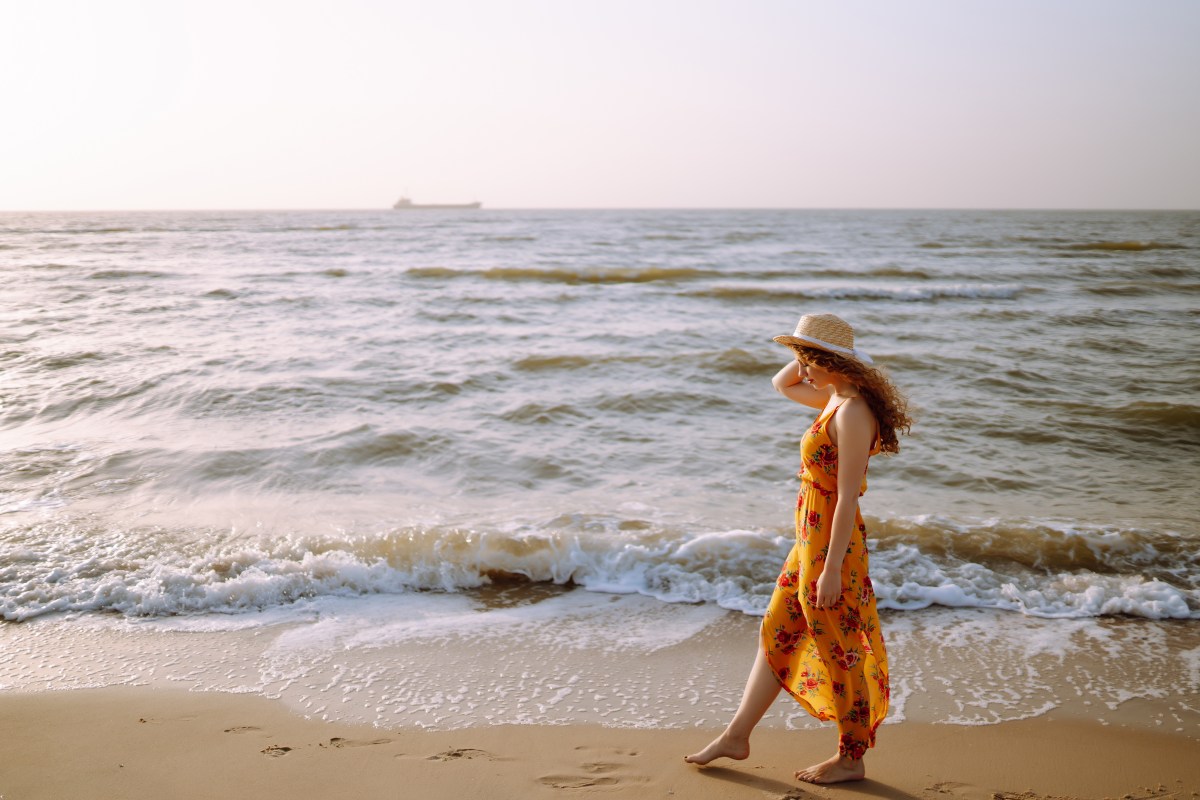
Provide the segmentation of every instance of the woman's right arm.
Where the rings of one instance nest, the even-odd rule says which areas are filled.
[[[795,402],[819,409],[826,405],[830,395],[830,389],[820,390],[808,383],[802,382],[799,373],[799,361],[793,360],[783,367],[772,379],[772,384],[776,391]]]

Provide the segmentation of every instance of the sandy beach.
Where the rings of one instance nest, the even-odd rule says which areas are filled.
[[[836,787],[799,786],[791,771],[825,755],[831,744],[829,731],[761,730],[749,760],[696,768],[682,763],[681,755],[707,742],[710,730],[633,730],[597,726],[502,726],[446,731],[392,730],[304,719],[277,703],[257,696],[116,687],[103,689],[0,695],[6,742],[0,773],[0,794],[7,800],[47,798],[202,798],[255,796],[293,798],[486,798],[563,797],[595,794],[614,797],[767,798],[843,797],[1032,800],[1036,798],[1188,798],[1200,796],[1200,762],[1195,741],[1179,734],[1162,734],[1115,722],[1107,725],[1053,715],[980,727],[903,723],[881,729],[878,748],[868,758],[868,781]]]
[[[1036,620],[1002,612],[941,610],[886,616],[897,673],[895,704],[867,761],[869,781],[839,788],[800,786],[792,774],[831,753],[836,735],[780,697],[756,732],[750,760],[696,768],[681,761],[713,738],[736,705],[757,634],[758,618],[699,606],[655,603],[645,598],[568,591],[515,607],[461,596],[407,596],[322,606],[339,638],[326,642],[319,620],[211,632],[162,627],[161,621],[43,619],[0,627],[0,720],[6,743],[0,762],[0,798],[19,799],[282,797],[287,798],[520,798],[602,794],[618,797],[761,798],[859,796],[901,799],[1200,798],[1200,711],[1195,706],[1200,631],[1190,622]],[[388,618],[418,627],[419,637],[388,630]],[[654,643],[635,646],[638,631],[659,631]],[[433,607],[474,610],[419,618]],[[679,642],[661,647],[665,631],[679,632]]]

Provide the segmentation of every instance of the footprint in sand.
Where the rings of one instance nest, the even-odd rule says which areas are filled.
[[[390,739],[384,738],[373,740],[353,740],[340,737],[334,737],[329,740],[328,744],[322,743],[317,746],[321,747],[340,748],[370,746],[390,743]]]
[[[617,763],[609,762],[593,762],[580,765],[583,770],[590,773],[601,774],[618,770],[622,765]]]
[[[272,757],[277,757],[284,756],[294,748],[283,746],[275,745],[271,745],[259,752]]]
[[[943,796],[947,795],[964,800],[1055,800],[1055,798],[1031,792],[994,791],[963,783],[952,781],[943,781],[926,787],[927,797]],[[1152,795],[1135,800],[1152,800]]]
[[[455,748],[427,757],[427,760],[444,761],[448,761],[460,759],[470,759],[483,758],[489,760],[498,760],[496,756],[486,751],[472,748]]]
[[[238,734],[261,731],[261,728],[254,726],[239,726],[230,728],[224,730],[225,733],[231,733]]]
[[[559,789],[594,789],[604,787],[625,789],[633,785],[647,782],[648,778],[634,773],[630,759],[637,756],[637,751],[625,748],[597,748],[586,746],[575,747],[575,751],[588,754],[594,760],[586,760],[578,764],[579,772],[552,773],[538,778],[538,782],[549,787]]]
[[[618,783],[618,779],[610,776],[596,776],[592,777],[568,775],[548,775],[538,778],[539,782],[552,788],[563,789],[578,789],[614,785]]]
[[[637,757],[638,751],[634,749],[621,747],[611,748],[599,748],[586,745],[581,745],[574,748],[577,751],[589,751],[602,752],[618,756]]]

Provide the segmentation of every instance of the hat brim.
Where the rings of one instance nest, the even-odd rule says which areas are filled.
[[[839,348],[819,341],[801,338],[794,335],[781,335],[773,337],[773,341],[786,346],[790,345],[813,348],[861,362],[868,365],[874,364],[872,358],[863,351],[856,349]]]

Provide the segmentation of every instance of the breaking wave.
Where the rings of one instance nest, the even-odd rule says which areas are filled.
[[[157,528],[116,531],[27,531],[27,535],[9,536],[0,552],[0,617],[17,621],[63,611],[101,611],[140,616],[243,612],[290,604],[303,598],[423,591],[459,592],[498,582],[571,584],[598,592],[643,594],[670,603],[707,602],[750,614],[763,614],[792,538],[789,534],[742,530],[689,533],[634,520],[570,515],[527,529],[482,531],[447,528],[404,528],[384,533],[239,539],[225,530],[176,538]],[[1075,618],[1124,615],[1148,618],[1200,619],[1200,553],[1181,535],[1130,529],[1041,524],[964,523],[926,517],[872,522],[872,577],[882,608],[909,610],[933,606],[994,608],[1038,617]]]

